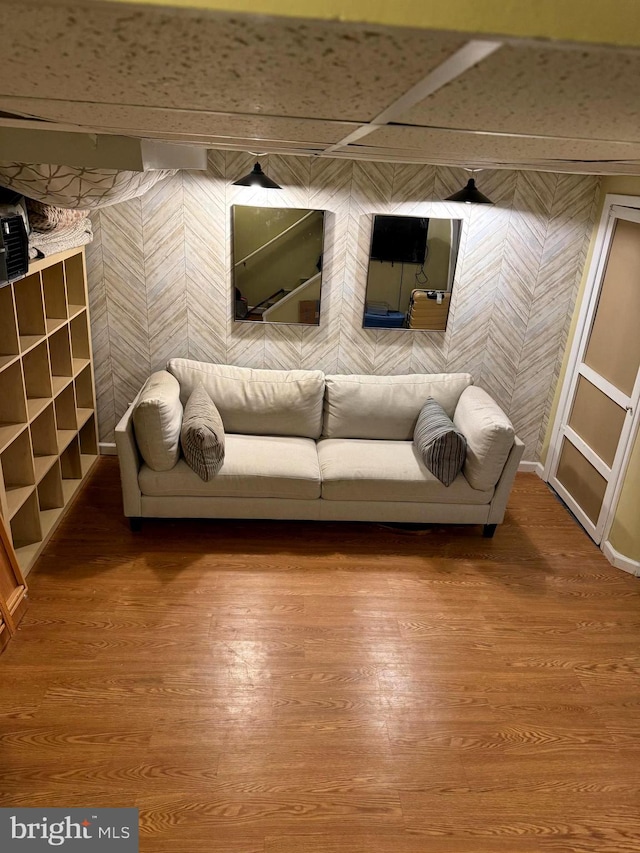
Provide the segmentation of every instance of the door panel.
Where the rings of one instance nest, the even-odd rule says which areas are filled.
[[[592,523],[596,525],[602,505],[608,481],[596,470],[570,441],[565,439],[561,450],[556,477],[558,481],[573,498]]]
[[[633,424],[633,413],[640,396],[640,210],[616,205],[610,207],[603,221],[599,250],[594,255],[590,293],[572,359],[571,372],[567,378],[567,389],[554,432],[549,467],[549,482],[559,493],[592,538],[599,542],[611,511]]]
[[[593,450],[610,468],[613,464],[626,415],[626,411],[584,377],[579,375],[574,402],[568,424]]]
[[[640,224],[618,219],[616,223],[605,273],[595,316],[584,359],[585,363],[626,395],[631,395],[640,365]]]

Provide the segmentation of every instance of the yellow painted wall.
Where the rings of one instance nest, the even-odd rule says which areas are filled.
[[[501,36],[572,41],[607,45],[640,46],[640,18],[637,0],[506,0],[448,0],[444,2],[426,2],[422,0],[278,0],[111,0],[127,4],[145,3],[159,6],[206,9],[242,13],[370,23],[394,26],[455,31],[486,36]]]
[[[636,439],[626,474],[624,485],[609,538],[611,545],[624,556],[640,561],[640,434]],[[575,334],[578,315],[584,296],[588,271],[591,263],[598,226],[607,194],[621,194],[640,197],[640,177],[621,176],[601,177],[599,207],[573,317],[563,363],[549,419],[549,425],[545,439],[541,456],[543,465],[547,455],[553,424],[556,416],[560,393],[565,377],[569,353]]]

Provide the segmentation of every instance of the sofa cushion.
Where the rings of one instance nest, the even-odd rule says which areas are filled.
[[[353,375],[326,375],[325,407],[323,435],[330,438],[357,438],[407,441],[412,439],[418,415],[427,399],[431,396],[443,407],[448,416],[452,417],[461,392],[472,383],[471,374],[412,374],[387,376]]]
[[[433,474],[428,471],[412,441],[394,441],[359,439],[323,439],[318,442],[318,455],[322,479],[322,498],[329,500],[425,502],[434,503],[486,504],[491,501],[493,490],[479,491],[472,488],[461,473],[447,489]]]
[[[185,406],[180,441],[185,461],[190,468],[203,480],[210,480],[217,474],[224,461],[225,448],[223,423],[220,415],[201,382],[190,396]]]
[[[481,388],[472,385],[463,392],[457,405],[453,420],[455,425],[464,435],[467,441],[467,453],[463,473],[474,489],[489,489],[495,487],[499,479],[514,442],[514,429],[509,419],[495,401]]]
[[[320,371],[294,370],[266,370],[200,362],[179,358],[169,360],[167,368],[180,382],[180,395],[184,405],[198,383],[202,383],[222,416],[225,432],[238,434],[296,436],[316,438],[321,434],[324,387],[324,374]]]
[[[427,469],[444,485],[448,487],[460,473],[464,464],[466,452],[466,439],[456,428],[440,404],[430,397],[419,414],[414,433],[413,441]]]
[[[175,377],[165,371],[157,371],[149,377],[140,392],[133,414],[133,423],[137,446],[146,464],[155,471],[166,471],[174,467],[180,455],[180,433],[183,416],[183,409],[180,399],[180,386]]]
[[[207,482],[200,479],[182,458],[170,472],[157,473],[144,464],[140,471],[138,480],[142,494],[152,496],[187,496],[315,499],[320,497],[320,474],[315,441],[310,439],[229,434],[225,435],[225,455],[224,462],[217,475]]]

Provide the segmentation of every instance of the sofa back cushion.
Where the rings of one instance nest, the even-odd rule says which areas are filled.
[[[475,385],[463,391],[455,411],[453,419],[454,424],[467,439],[467,453],[463,473],[470,485],[476,490],[486,490],[495,487],[500,477],[514,442],[514,429],[507,416],[487,392]]]
[[[473,382],[469,373],[455,374],[415,374],[382,376],[360,375],[327,375],[326,382],[323,435],[332,438],[353,438],[391,440],[411,440],[420,411],[430,396],[443,407],[448,416],[452,417],[461,394]]]
[[[179,358],[169,360],[167,368],[180,384],[180,397],[184,404],[200,381],[222,416],[225,432],[252,435],[297,436],[317,439],[321,435],[324,386],[324,374],[320,371],[296,370],[266,370],[200,362]]]
[[[156,471],[164,471],[172,469],[177,462],[180,454],[180,434],[183,417],[183,407],[180,400],[180,386],[175,377],[165,371],[157,371],[150,376],[139,394],[133,414],[133,426],[139,451],[149,468]]]

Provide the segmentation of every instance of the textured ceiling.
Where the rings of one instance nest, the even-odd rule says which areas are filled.
[[[593,46],[566,46],[508,40],[478,62],[462,60],[470,35],[357,24],[112,4],[0,0],[4,44],[12,47],[0,83],[0,112],[14,116],[47,121],[52,133],[56,124],[89,132],[148,137],[240,150],[324,154],[370,159],[444,163],[474,167],[533,168],[575,172],[640,174],[640,52]],[[0,116],[0,128],[12,119]]]

